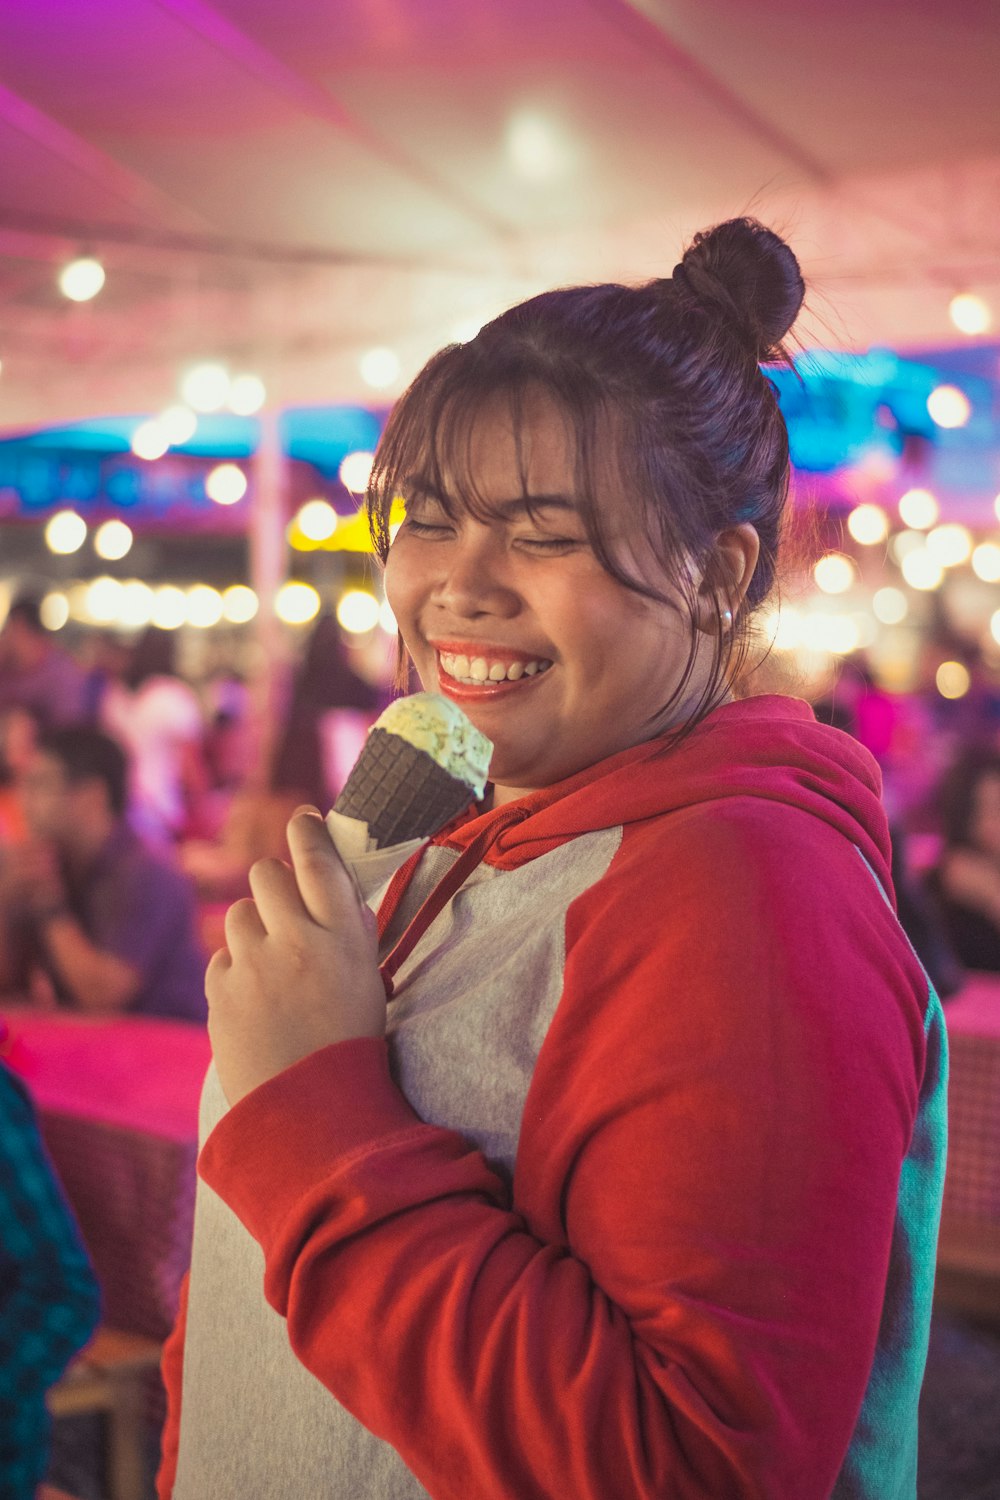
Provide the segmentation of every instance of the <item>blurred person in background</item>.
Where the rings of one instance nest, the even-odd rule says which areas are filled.
[[[0,712],[0,847],[23,840],[26,834],[23,812],[17,788],[18,779],[33,754],[38,727],[33,716],[28,710],[13,707]]]
[[[204,747],[205,728],[201,706],[195,691],[176,671],[174,633],[150,626],[137,641],[120,682],[109,681],[102,700],[101,725],[126,748],[130,762],[129,816],[134,827],[148,840],[169,844],[182,837],[208,784]]]
[[[184,874],[152,854],[124,819],[128,762],[120,746],[96,729],[70,728],[44,731],[19,783],[30,840],[3,852],[0,874],[0,989],[43,1002],[95,1013],[132,1012],[191,1020],[204,1019],[204,958],[197,940],[193,892]]]
[[[972,970],[1000,972],[1000,752],[991,747],[965,750],[955,762],[943,784],[940,802],[945,847],[928,881],[953,948],[961,962]]]
[[[357,674],[348,661],[339,624],[331,614],[319,618],[311,635],[292,688],[289,707],[275,753],[271,780],[274,790],[302,792],[301,800],[326,808],[332,803],[358,755],[371,722],[383,704],[379,691]]]
[[[45,1394],[92,1335],[100,1313],[98,1287],[72,1215],[54,1178],[26,1090],[4,1063],[0,1062],[0,1493],[11,1500],[32,1500],[46,1467],[50,1422]]]
[[[88,716],[88,689],[86,675],[69,654],[60,647],[41,621],[41,601],[34,595],[23,595],[12,603],[0,635],[0,708],[17,707],[29,710],[42,728],[84,721]]]
[[[234,794],[216,841],[188,840],[181,849],[181,863],[205,899],[227,899],[249,892],[248,872],[256,860],[267,857],[288,859],[285,829],[292,812],[305,802],[329,809],[359,753],[372,720],[383,705],[383,695],[351,667],[339,627],[333,615],[320,617],[311,635],[291,690],[288,710],[279,729],[266,785],[250,783]]]

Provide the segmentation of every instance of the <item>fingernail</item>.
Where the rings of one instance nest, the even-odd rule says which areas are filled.
[[[322,819],[322,815],[317,807],[309,804],[303,804],[296,808],[292,815],[293,817],[297,817],[301,815],[307,815]]]

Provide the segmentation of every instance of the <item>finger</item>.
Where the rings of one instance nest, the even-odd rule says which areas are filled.
[[[288,930],[290,923],[301,923],[307,915],[291,868],[280,859],[267,858],[256,861],[249,873],[249,881],[259,917],[266,932],[270,934]]]
[[[249,942],[260,941],[266,934],[265,927],[257,908],[255,901],[249,898],[243,898],[229,907],[224,918],[224,931],[227,948],[232,953],[245,949]]]
[[[227,948],[221,948],[214,952],[207,967],[205,977],[205,992],[210,1005],[218,998],[220,981],[228,974],[232,967],[232,958]]]
[[[335,847],[322,817],[317,812],[303,811],[292,816],[287,829],[287,838],[301,900],[312,919],[323,926],[333,926],[342,918],[346,909],[353,912],[357,906],[357,895],[354,883]]]

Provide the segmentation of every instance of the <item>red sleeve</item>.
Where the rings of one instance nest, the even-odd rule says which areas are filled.
[[[157,1500],[170,1500],[176,1475],[181,1404],[184,1339],[187,1313],[189,1273],[186,1273],[181,1286],[178,1315],[173,1329],[163,1348],[161,1372],[166,1392],[167,1405],[166,1418],[161,1439],[161,1461],[156,1480]]]
[[[819,1500],[831,1490],[860,1407],[879,1328],[900,1168],[915,1115],[921,1020],[893,921],[853,848],[817,881],[761,879],[766,854],[699,831],[680,867],[656,870],[625,847],[609,874],[569,910],[564,996],[538,1060],[523,1119],[513,1194],[461,1135],[420,1122],[391,1082],[384,1043],[366,1039],[324,1049],[249,1095],[222,1120],[206,1144],[199,1169],[264,1248],[267,1299],[287,1320],[294,1352],[365,1425],[393,1444],[435,1500],[538,1500],[571,1493],[578,1500],[702,1500],[711,1495]]]

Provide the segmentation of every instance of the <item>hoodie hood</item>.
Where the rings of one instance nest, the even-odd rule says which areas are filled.
[[[887,892],[891,893],[889,832],[881,797],[881,774],[873,756],[846,733],[819,723],[807,702],[786,696],[768,695],[727,703],[714,710],[683,743],[672,747],[662,736],[626,750],[566,780],[472,819],[434,840],[459,852],[482,840],[496,822],[503,820],[484,857],[489,865],[511,870],[584,833],[656,817],[698,804],[752,796],[798,808],[833,827],[861,850]]]

